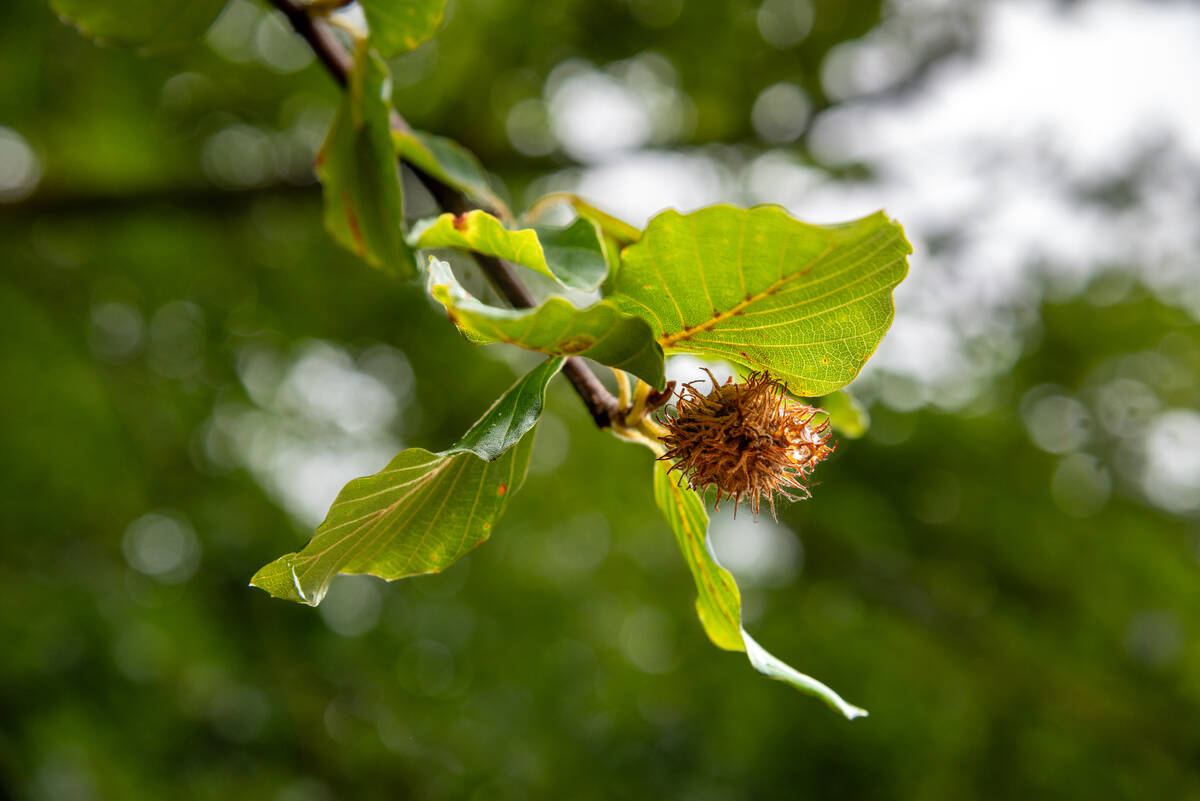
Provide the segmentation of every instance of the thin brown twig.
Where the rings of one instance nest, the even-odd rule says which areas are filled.
[[[329,26],[324,22],[311,16],[309,8],[296,0],[271,0],[274,7],[284,14],[292,28],[304,39],[338,84],[344,88],[347,84],[349,73],[352,67],[352,58],[337,40]]]
[[[270,0],[273,6],[283,13],[296,33],[303,38],[338,84],[346,88],[353,60],[326,22],[313,16],[312,9],[297,0]],[[617,406],[617,401],[585,362],[577,357],[569,357],[564,365],[563,372],[588,409],[598,427],[609,428]],[[497,258],[481,254],[473,254],[481,269],[498,292],[515,308],[528,308],[536,305],[536,300],[509,263]],[[459,215],[477,206],[461,192],[410,164],[410,168],[427,188],[442,209]],[[407,123],[397,111],[391,110],[391,124],[394,129],[409,130]]]

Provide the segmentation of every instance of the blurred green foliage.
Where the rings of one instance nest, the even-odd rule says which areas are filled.
[[[277,404],[281,378],[320,342],[355,369],[368,369],[382,342],[400,351],[414,375],[383,438],[437,451],[452,443],[515,377],[508,354],[466,344],[417,288],[399,285],[338,249],[322,230],[319,194],[291,136],[323,135],[338,93],[317,67],[281,75],[228,42],[147,59],[90,44],[34,1],[6,5],[0,30],[0,119],[34,145],[45,172],[34,196],[0,210],[0,434],[6,533],[0,632],[0,796],[37,799],[618,798],[1200,798],[1200,656],[1196,520],[1153,508],[1118,469],[1132,456],[1115,434],[1096,432],[1092,455],[1114,475],[1112,495],[1097,506],[1055,482],[1067,458],[1034,446],[1022,407],[1049,383],[1090,403],[1096,388],[1133,375],[1162,408],[1200,409],[1200,332],[1196,323],[1131,286],[1102,304],[1091,294],[1042,305],[1040,331],[1019,364],[961,414],[871,407],[872,429],[822,466],[814,499],[783,511],[791,557],[746,589],[750,632],[780,657],[832,683],[873,714],[851,725],[796,692],[746,671],[743,656],[714,652],[691,613],[692,583],[651,497],[650,466],[641,450],[600,434],[562,381],[551,388],[527,483],[489,543],[441,576],[393,583],[339,578],[319,611],[274,600],[246,585],[254,568],[306,541],[311,529],[281,510],[277,488],[235,454],[273,453],[280,471],[290,458],[263,433],[285,424],[316,440],[337,426]],[[442,39],[394,64],[426,76],[395,95],[414,124],[459,139],[515,184],[563,158],[520,156],[504,139],[507,106],[538,91],[551,66],[572,55],[607,63],[652,48],[670,58],[697,108],[693,142],[749,138],[748,104],[761,86],[790,78],[817,92],[816,68],[831,43],[863,31],[877,20],[877,3],[818,3],[812,37],[793,51],[763,48],[749,4],[689,4],[674,26],[651,27],[664,4],[473,2],[456,3]],[[203,147],[215,135],[240,136],[275,159],[257,173],[232,170]],[[275,395],[249,379],[256,355],[273,355]],[[145,548],[148,526],[175,537],[175,556]],[[274,35],[253,17],[246,52]]]

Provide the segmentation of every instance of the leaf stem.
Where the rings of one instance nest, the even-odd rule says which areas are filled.
[[[271,4],[283,14],[297,34],[305,40],[337,83],[343,88],[347,86],[352,59],[325,20],[313,18],[309,7],[296,0],[270,0]],[[571,357],[564,363],[563,372],[588,409],[598,428],[610,428],[618,402],[584,361],[577,357]],[[527,308],[536,305],[536,300],[519,278],[510,264],[499,259],[481,254],[474,255],[482,270],[499,293],[515,308]],[[409,163],[410,168],[429,190],[438,204],[446,211],[461,214],[476,207],[464,194]],[[408,132],[411,128],[399,113],[393,110],[391,116],[391,128]]]
[[[667,430],[655,420],[653,414],[671,399],[675,384],[671,380],[661,392],[638,378],[631,394],[629,379],[623,372],[614,369],[620,390],[619,406],[612,418],[612,432],[618,437],[644,445],[660,457],[665,451],[661,438]]]
[[[618,409],[624,409],[630,406],[632,402],[631,386],[628,375],[623,371],[616,368],[611,368],[615,377],[618,389]]]

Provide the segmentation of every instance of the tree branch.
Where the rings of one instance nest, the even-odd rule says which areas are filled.
[[[341,87],[345,88],[352,65],[352,58],[336,39],[328,24],[311,16],[307,7],[296,0],[271,0],[272,4],[287,17],[289,24],[307,43]]]
[[[328,23],[313,17],[309,8],[297,0],[269,0],[283,14],[297,34],[305,40],[337,83],[345,89],[352,67],[352,58],[335,36]],[[598,427],[608,428],[617,409],[617,401],[583,360],[577,357],[569,357],[562,371],[587,407]],[[530,308],[537,302],[509,263],[493,257],[481,254],[473,254],[481,269],[498,292],[515,308]],[[455,214],[461,214],[476,207],[463,193],[410,164],[410,168],[427,188],[441,208]],[[411,130],[402,116],[393,109],[391,115],[392,128],[402,130]]]

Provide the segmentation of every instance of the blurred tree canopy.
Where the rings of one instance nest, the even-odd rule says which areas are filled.
[[[422,292],[365,268],[325,235],[312,162],[339,91],[265,5],[236,0],[199,45],[147,57],[91,44],[34,0],[17,0],[2,11],[0,111],[0,171],[15,169],[14,140],[36,155],[35,189],[1,206],[0,433],[6,525],[0,678],[0,795],[30,799],[258,797],[291,801],[343,798],[1200,798],[1200,616],[1196,602],[1200,532],[1177,442],[1200,404],[1200,325],[1141,285],[1135,264],[1113,269],[1073,292],[1042,297],[1017,362],[957,411],[873,403],[868,436],[841,442],[811,500],[719,538],[732,568],[746,581],[747,627],[783,657],[836,684],[873,715],[851,725],[710,647],[691,615],[692,582],[653,504],[644,455],[600,434],[565,385],[553,386],[528,481],[492,541],[441,576],[394,584],[342,577],[318,611],[279,602],[245,586],[252,569],[301,544],[325,509],[311,509],[312,472],[369,473],[402,446],[445,448],[531,360],[464,342]],[[582,62],[659,70],[688,98],[679,124],[661,134],[661,147],[764,148],[751,111],[760,90],[784,80],[804,88],[816,110],[832,103],[820,76],[826,54],[881,22],[879,2],[747,3],[457,0],[438,39],[392,62],[396,104],[416,126],[457,138],[520,193],[538,176],[576,164],[547,131],[548,84]],[[969,12],[948,11],[947,37],[914,45],[911,80],[973,39]],[[1171,455],[1156,485],[1138,478]],[[332,380],[355,392],[323,392]]]

